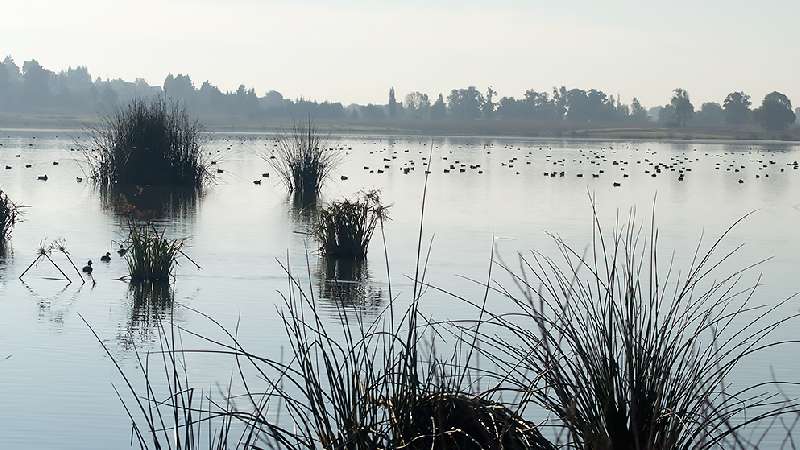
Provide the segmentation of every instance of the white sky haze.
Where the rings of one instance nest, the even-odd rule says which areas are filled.
[[[260,95],[273,88],[288,97],[363,103],[385,103],[388,88],[394,86],[400,98],[413,89],[434,95],[473,84],[483,90],[491,84],[502,96],[521,96],[526,89],[548,90],[553,86],[595,88],[622,95],[623,101],[637,95],[646,106],[665,103],[674,87],[688,88],[695,104],[722,100],[729,91],[746,90],[757,104],[768,91],[783,91],[800,106],[800,0],[769,0],[758,2],[727,0],[652,2],[626,1],[376,1],[133,0],[0,0],[0,57],[10,53],[18,63],[33,58],[52,71],[85,64],[94,76],[129,79],[140,77],[159,86],[168,73],[188,73],[198,87],[205,79],[225,90],[233,90],[240,84],[255,88]]]

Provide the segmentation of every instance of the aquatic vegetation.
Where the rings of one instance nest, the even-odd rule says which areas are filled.
[[[588,449],[625,448],[664,450],[671,449],[740,448],[735,443],[746,426],[788,412],[791,404],[766,389],[767,383],[752,384],[729,391],[728,375],[747,357],[782,343],[766,341],[776,328],[798,315],[782,316],[776,313],[789,299],[768,305],[753,305],[760,276],[753,286],[739,286],[741,279],[758,264],[726,274],[716,274],[718,268],[738,250],[720,252],[726,232],[704,253],[699,245],[687,271],[661,266],[658,256],[658,232],[653,229],[648,240],[640,238],[641,231],[633,222],[614,232],[609,242],[595,217],[595,240],[589,256],[582,255],[556,237],[561,263],[538,252],[520,256],[521,272],[508,269],[523,295],[511,297],[520,310],[512,316],[495,317],[505,335],[511,334],[518,339],[516,345],[486,333],[482,348],[535,404],[555,415],[567,431],[569,446]]]
[[[319,241],[323,254],[328,257],[362,259],[366,258],[370,241],[377,226],[387,220],[389,207],[382,204],[378,190],[374,190],[360,193],[360,197],[354,200],[346,199],[329,203],[320,209],[318,218],[314,227],[314,236]]]
[[[128,240],[130,244],[125,256],[128,268],[131,283],[147,282],[160,283],[167,283],[171,280],[176,263],[176,259],[183,254],[182,249],[184,244],[183,240],[166,238],[164,231],[159,232],[152,225],[139,225],[131,224]]]
[[[274,154],[264,155],[264,159],[275,171],[288,190],[297,199],[304,202],[310,202],[316,199],[326,181],[339,162],[339,154],[331,148],[327,147],[325,141],[310,118],[305,122],[296,122],[291,130],[278,138]]]
[[[185,107],[160,97],[150,100],[136,99],[105,118],[101,126],[91,130],[91,141],[88,147],[84,146],[83,153],[87,161],[91,177],[101,186],[122,185],[140,185],[178,186],[200,188],[213,177],[209,164],[203,158],[201,142],[201,125],[189,115]]]
[[[13,229],[17,223],[21,220],[21,214],[20,207],[11,200],[5,192],[0,191],[0,247],[4,248],[6,243],[11,237]]]
[[[54,252],[61,253],[73,267],[82,283],[86,283],[81,274],[71,257],[70,253],[67,248],[65,239],[61,238],[48,243],[43,240],[35,251],[36,256],[19,277],[21,281],[27,273],[43,259],[48,261],[64,278],[70,285],[72,281],[66,273],[56,261],[52,257]],[[91,276],[91,270],[86,274]]]

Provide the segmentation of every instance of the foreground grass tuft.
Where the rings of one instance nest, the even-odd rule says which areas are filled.
[[[798,315],[782,316],[775,314],[789,299],[766,305],[753,304],[760,277],[754,273],[755,284],[746,287],[739,284],[757,264],[721,274],[715,273],[741,246],[729,252],[720,250],[728,230],[703,253],[699,244],[687,270],[661,265],[658,255],[658,233],[654,229],[646,240],[633,222],[615,231],[609,240],[594,217],[595,239],[589,255],[581,254],[556,237],[559,254],[557,260],[539,253],[519,256],[521,270],[508,270],[523,294],[512,297],[520,311],[512,316],[496,317],[504,335],[518,338],[516,345],[507,340],[498,345],[496,337],[487,337],[484,343],[485,354],[499,364],[534,403],[554,415],[566,430],[566,443],[575,448],[664,450],[679,449],[741,448],[742,431],[752,424],[786,413],[790,405],[762,382],[732,389],[728,377],[744,358],[782,343],[766,340],[777,327]]]
[[[201,144],[201,125],[191,117],[184,107],[160,97],[149,100],[135,99],[105,119],[101,126],[91,131],[91,147],[83,149],[93,179],[102,186],[121,185],[138,185],[177,186],[199,188],[212,177],[209,164],[203,158]]]

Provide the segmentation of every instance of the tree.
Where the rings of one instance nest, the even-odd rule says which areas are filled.
[[[718,103],[712,102],[707,103],[703,103],[700,110],[695,116],[695,120],[700,124],[708,126],[717,126],[722,125],[725,121],[725,113],[722,107]]]
[[[484,118],[490,118],[494,115],[495,109],[496,104],[494,103],[493,99],[497,92],[490,87],[488,87],[486,96],[482,106],[481,107]]]
[[[404,109],[412,118],[419,119],[425,118],[430,112],[430,101],[427,94],[414,91],[406,95],[403,107]]]
[[[164,82],[163,88],[166,95],[175,99],[180,100],[188,104],[192,102],[195,92],[195,88],[189,75],[178,74],[176,77],[171,74],[168,74]]]
[[[756,115],[763,127],[769,130],[783,130],[795,122],[796,116],[792,109],[792,104],[786,95],[779,92],[773,92],[766,95],[761,106],[756,111]]]
[[[431,107],[430,114],[432,119],[436,120],[443,119],[446,115],[446,108],[443,96],[440,92],[436,101]]]
[[[448,103],[448,109],[453,116],[460,119],[476,119],[480,117],[481,113],[481,108],[484,102],[484,97],[473,85],[465,89],[453,89],[447,99]]]
[[[646,122],[648,119],[648,115],[646,110],[641,104],[638,98],[634,97],[631,103],[629,116],[631,120],[638,122]]]
[[[675,126],[682,127],[686,127],[689,122],[692,118],[694,114],[694,107],[691,102],[688,92],[684,89],[678,88],[673,91],[673,95],[670,102],[671,123]]]
[[[50,79],[55,74],[43,68],[36,60],[24,61],[22,70],[23,82],[23,93],[26,99],[33,104],[40,105],[45,103],[50,96]]]
[[[389,89],[388,108],[388,112],[390,117],[396,117],[398,110],[398,104],[396,100],[394,88],[393,87]]]
[[[725,122],[732,125],[740,125],[749,121],[752,113],[750,109],[751,105],[751,99],[749,95],[741,91],[738,91],[728,94],[724,101],[723,106],[725,114]]]

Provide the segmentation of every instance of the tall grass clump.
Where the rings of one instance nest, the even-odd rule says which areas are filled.
[[[177,263],[176,258],[182,254],[183,240],[166,238],[164,230],[160,232],[150,225],[130,225],[129,239],[129,248],[125,255],[131,283],[138,283],[146,282],[155,283],[168,283],[173,275],[174,269]]]
[[[315,200],[326,181],[339,162],[339,154],[331,148],[326,147],[327,144],[310,118],[305,122],[296,122],[291,130],[277,138],[275,153],[264,158],[275,171],[288,190],[296,199],[305,203]]]
[[[0,191],[0,247],[5,248],[6,243],[11,237],[13,229],[20,219],[20,207],[11,200],[5,192]]]
[[[347,199],[332,202],[321,208],[314,230],[314,236],[319,241],[322,253],[326,256],[334,258],[345,258],[361,260],[367,257],[369,243],[377,226],[387,220],[389,207],[382,204],[378,191],[373,191],[362,192],[358,198],[354,200]]]
[[[728,376],[746,357],[782,343],[767,339],[775,329],[798,314],[773,318],[789,299],[762,304],[753,303],[758,283],[742,286],[742,281],[759,263],[735,269],[726,275],[717,273],[741,247],[723,251],[723,241],[730,228],[704,252],[699,242],[688,268],[681,270],[673,266],[674,255],[664,267],[658,254],[658,232],[652,229],[647,239],[633,221],[605,237],[595,214],[593,245],[583,254],[555,237],[559,257],[553,258],[540,253],[519,256],[520,270],[508,270],[520,288],[521,296],[502,291],[520,307],[517,313],[492,319],[502,324],[503,334],[515,337],[515,344],[493,337],[483,346],[487,353],[533,402],[556,417],[566,431],[565,442],[573,448],[651,450],[728,448],[745,448],[743,434],[749,425],[786,412],[789,405],[768,388],[767,382],[733,388]]]
[[[341,320],[332,325],[321,316],[315,292],[305,289],[306,282],[293,274],[287,263],[281,266],[289,279],[289,291],[282,294],[283,306],[278,312],[288,341],[288,354],[270,357],[248,351],[239,340],[237,330],[229,330],[218,321],[185,305],[177,305],[203,316],[217,326],[224,338],[211,338],[177,327],[182,331],[212,346],[203,350],[169,350],[165,367],[167,373],[174,373],[174,360],[191,352],[231,357],[235,364],[235,384],[241,392],[228,391],[226,398],[208,401],[214,408],[204,409],[191,406],[185,398],[190,388],[182,381],[172,386],[166,401],[148,386],[145,392],[135,390],[123,370],[118,367],[136,403],[133,409],[124,401],[141,446],[164,448],[170,440],[162,417],[174,417],[176,436],[190,436],[210,419],[215,419],[220,431],[208,430],[209,435],[225,437],[214,442],[214,448],[265,448],[299,450],[453,449],[476,450],[554,450],[535,424],[523,418],[524,398],[518,403],[503,403],[497,385],[482,392],[470,374],[476,371],[456,346],[451,358],[442,358],[433,350],[437,329],[420,311],[426,269],[422,266],[422,229],[420,225],[416,272],[409,306],[403,311],[397,310],[389,283],[388,306],[374,318],[342,309]],[[188,420],[190,413],[200,419]],[[146,379],[150,371],[143,369]]]
[[[161,97],[157,97],[150,100],[136,99],[105,118],[101,126],[91,130],[91,141],[88,148],[83,149],[92,178],[102,186],[129,185],[150,186],[177,186],[199,188],[212,177],[209,164],[203,159],[201,141],[201,126],[198,121],[192,118],[184,106]]]

